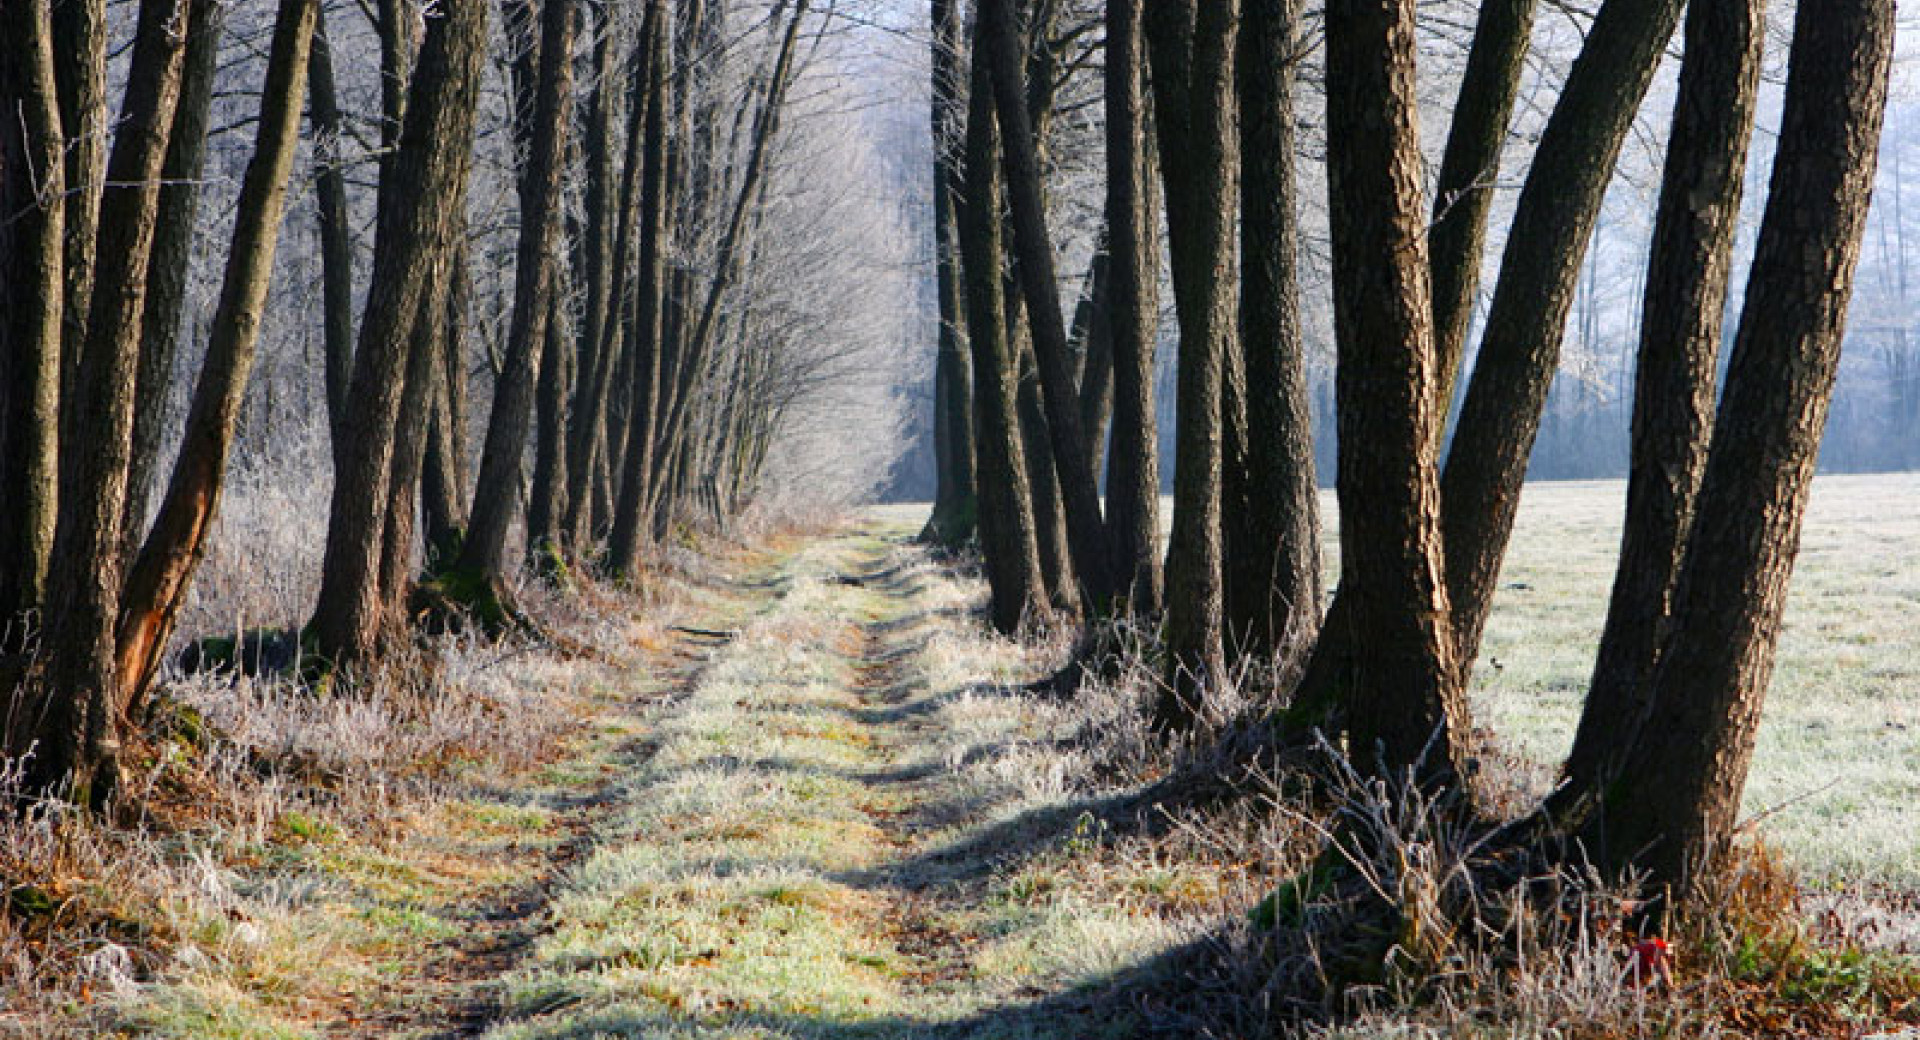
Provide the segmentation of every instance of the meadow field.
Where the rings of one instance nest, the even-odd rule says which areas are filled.
[[[1920,888],[1920,474],[1822,476],[1817,480],[1744,809],[1768,845],[1811,879],[1832,882],[1865,881]],[[1526,780],[1544,791],[1569,746],[1592,668],[1617,556],[1625,481],[1530,483],[1472,687],[1477,724],[1531,767]],[[1338,580],[1337,508],[1332,492],[1323,493],[1328,588]],[[890,521],[904,524],[924,515],[924,505],[897,505],[875,511]],[[1163,503],[1163,524],[1172,515],[1169,501]]]

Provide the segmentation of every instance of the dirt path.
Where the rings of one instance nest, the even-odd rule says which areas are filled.
[[[1032,726],[1011,701],[982,693],[979,682],[1007,677],[1021,665],[1014,648],[981,637],[967,615],[978,593],[891,536],[863,530],[809,545],[777,566],[748,616],[731,626],[681,696],[653,707],[641,721],[645,748],[595,813],[578,853],[544,892],[542,909],[513,925],[515,964],[471,988],[477,998],[443,1035],[519,1038],[658,1037],[1076,1037],[1132,1035],[1124,1008],[1101,1006],[1100,970],[1164,939],[1048,899],[1045,877],[1009,875],[1001,856],[1025,849],[1018,784],[970,775],[967,760]],[[1043,815],[1039,828],[1052,841],[1058,815]]]

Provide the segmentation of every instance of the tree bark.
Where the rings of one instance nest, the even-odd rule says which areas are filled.
[[[571,121],[572,44],[578,17],[576,0],[544,0],[537,105],[531,128],[527,175],[523,183],[514,304],[507,354],[495,389],[468,531],[457,566],[489,582],[496,582],[506,574],[506,549],[541,360],[554,277],[553,246],[557,236],[567,129]]]
[[[204,168],[214,75],[223,31],[224,11],[214,0],[193,0],[180,92],[162,170],[162,183],[136,376],[134,424],[123,532],[122,562],[130,564],[146,536],[175,360],[177,356],[197,222],[199,187]]]
[[[1557,799],[1571,801],[1596,793],[1645,718],[1650,685],[1706,459],[1726,298],[1761,72],[1765,35],[1763,0],[1694,0],[1687,13],[1685,55],[1674,111],[1643,301],[1626,514],[1621,552],[1593,678]]]
[[[114,634],[124,575],[121,551],[141,325],[159,201],[159,179],[179,93],[186,34],[192,30],[187,0],[141,0],[125,96],[101,202],[95,284],[73,392],[61,407],[59,504],[48,587],[46,661],[39,706],[32,724],[39,744],[27,766],[27,788],[43,791],[69,779],[74,802],[98,806],[110,797],[117,779],[123,693],[114,670]]]
[[[991,594],[993,625],[1004,634],[1016,632],[1030,609],[1045,609],[1046,599],[1017,404],[1017,361],[1007,337],[1001,232],[1001,196],[996,162],[999,146],[991,78],[985,55],[976,50],[973,59],[963,178],[967,191],[959,215],[959,237],[968,308],[967,319],[974,388],[976,465],[980,536]]]
[[[1711,870],[1733,836],[1840,354],[1845,317],[1871,197],[1895,34],[1893,0],[1835,0],[1798,8],[1779,141],[1769,194],[1693,526],[1673,598],[1672,627],[1655,670],[1652,715],[1607,797],[1594,847],[1608,864],[1636,863],[1686,899],[1694,882]]]
[[[1364,768],[1395,771],[1419,765],[1422,774],[1466,778],[1465,744],[1470,734],[1461,672],[1450,633],[1437,469],[1440,429],[1434,419],[1440,373],[1433,337],[1415,81],[1415,0],[1356,0],[1331,6],[1327,14],[1327,136],[1336,341],[1342,583],[1352,598],[1352,624],[1365,635],[1367,651],[1353,660],[1344,689],[1354,756]]]
[[[1173,279],[1180,330],[1174,519],[1167,562],[1165,637],[1170,674],[1154,714],[1158,727],[1183,728],[1192,723],[1197,692],[1225,676],[1222,524],[1223,382],[1229,342],[1234,333],[1232,267],[1236,127],[1233,109],[1233,62],[1238,3],[1234,1],[1156,0],[1145,7],[1144,31],[1149,48],[1172,250]]]
[[[348,437],[340,446],[319,599],[311,628],[322,656],[342,667],[366,665],[377,656],[386,622],[378,573],[408,344],[440,252],[465,218],[452,202],[463,198],[471,157],[476,100],[487,37],[485,0],[444,0],[442,14],[428,24],[403,133],[392,165],[393,205],[383,208],[377,231],[368,302],[362,318],[348,405]]]
[[[550,311],[546,325],[546,348],[542,351],[535,416],[535,460],[527,518],[528,544],[536,567],[552,575],[558,573],[568,548],[563,525],[567,509],[567,474],[569,466],[567,435],[568,414],[567,405],[575,379],[570,309],[564,301],[570,292],[566,269],[558,257],[554,257],[555,277],[549,300]]]
[[[619,297],[613,279],[617,199],[613,138],[619,110],[617,82],[618,34],[610,9],[603,9],[593,56],[594,82],[587,109],[583,150],[587,179],[583,200],[586,218],[581,251],[585,301],[576,349],[578,378],[572,405],[567,453],[565,536],[570,551],[583,552],[592,542],[593,479],[598,456],[605,452],[607,407],[615,341],[607,335]]]
[[[1237,66],[1241,112],[1241,257],[1240,330],[1244,363],[1246,468],[1237,484],[1241,499],[1227,522],[1227,618],[1235,644],[1242,653],[1281,654],[1311,647],[1321,622],[1320,530],[1311,415],[1298,296],[1294,118],[1292,96],[1295,64],[1300,60],[1298,0],[1246,0]]]
[[[0,24],[11,43],[0,55],[0,110],[16,114],[0,125],[0,211],[9,217],[0,223],[0,501],[7,503],[0,511],[0,654],[21,648],[27,638],[25,614],[43,603],[57,507],[59,401],[66,199],[63,136],[54,70],[52,19],[48,0],[23,0],[0,10]]]
[[[271,278],[289,176],[297,148],[303,95],[318,0],[281,0],[270,46],[255,148],[243,179],[228,262],[208,346],[179,453],[155,523],[132,566],[120,610],[116,642],[118,681],[129,703],[138,703],[154,674],[205,549],[218,508],[235,420],[245,393]],[[208,33],[214,28],[200,22],[194,31]]]
[[[426,548],[427,571],[437,573],[457,559],[465,534],[467,511],[464,495],[469,484],[466,451],[467,428],[465,334],[470,291],[466,234],[455,232],[441,317],[442,327],[436,339],[440,352],[434,377],[429,436],[421,477],[421,510]]]
[[[1067,525],[1068,546],[1087,609],[1096,613],[1105,611],[1112,594],[1106,533],[1096,477],[1086,448],[1050,236],[1047,225],[1034,128],[1027,111],[1027,87],[1021,59],[1021,45],[1011,0],[983,0],[978,13],[976,48],[985,50],[991,68],[999,122],[1004,173],[1011,202],[1017,274],[1025,298],[1043,407]]]
[[[108,36],[105,0],[63,0],[52,5],[53,54],[66,148],[65,186],[67,194],[64,221],[65,244],[63,265],[66,297],[63,307],[61,401],[71,400],[91,310],[91,297],[98,251],[96,245],[110,139],[106,63]]]
[[[1157,436],[1153,395],[1158,323],[1158,227],[1153,199],[1144,84],[1145,57],[1141,35],[1142,0],[1109,0],[1106,19],[1107,49],[1104,71],[1107,161],[1107,222],[1110,292],[1109,333],[1114,364],[1113,432],[1107,479],[1108,528],[1113,561],[1111,570],[1131,612],[1146,617],[1158,612],[1161,600],[1162,576],[1159,546],[1159,485]]]

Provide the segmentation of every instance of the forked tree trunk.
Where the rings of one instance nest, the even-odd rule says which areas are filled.
[[[1895,34],[1893,0],[1832,0],[1799,5],[1772,181],[1691,534],[1673,596],[1672,629],[1655,669],[1652,714],[1617,780],[1609,786],[1594,847],[1609,864],[1636,863],[1685,898],[1733,837],[1839,360],[1847,308],[1872,191]]]
[[[0,55],[0,110],[16,115],[0,125],[0,212],[11,216],[0,224],[0,501],[7,503],[0,510],[0,655],[22,648],[28,636],[24,615],[43,603],[57,508],[59,390],[62,324],[65,181],[62,128],[54,75],[50,0],[18,0],[0,11],[0,26],[11,43]]]
[[[1150,52],[1172,254],[1173,281],[1180,331],[1174,515],[1167,565],[1165,635],[1169,675],[1154,715],[1160,727],[1182,728],[1191,724],[1198,692],[1225,677],[1222,518],[1223,387],[1229,340],[1234,336],[1231,215],[1235,210],[1236,127],[1233,106],[1235,32],[1239,5],[1235,0],[1154,0],[1145,7],[1144,29]]]
[[[1757,98],[1765,38],[1764,0],[1694,0],[1686,17],[1686,42],[1646,280],[1636,380],[1630,472],[1622,547],[1595,669],[1558,800],[1582,800],[1602,786],[1645,719],[1652,676],[1706,458],[1725,305]]]
[[[507,539],[519,498],[517,491],[543,349],[554,278],[553,247],[559,231],[561,182],[572,103],[572,46],[577,20],[577,0],[546,0],[542,10],[537,100],[530,133],[529,165],[522,186],[514,304],[506,356],[496,385],[483,448],[470,523],[457,567],[491,584],[505,576]]]
[[[75,802],[97,806],[110,796],[117,777],[123,694],[115,670],[114,637],[124,574],[121,551],[141,325],[159,196],[159,180],[179,92],[186,33],[192,29],[186,0],[141,0],[125,95],[101,204],[94,291],[72,396],[63,401],[60,420],[60,496],[48,586],[46,664],[31,725],[39,744],[25,769],[28,789],[44,791],[70,779]]]
[[[1568,313],[1597,216],[1622,146],[1679,15],[1682,0],[1608,0],[1599,10],[1542,135],[1516,208],[1480,348],[1443,475],[1442,496],[1453,629],[1463,668],[1470,668],[1477,654],[1518,506],[1528,462],[1557,366]]]
[[[289,177],[296,151],[312,33],[319,0],[281,0],[269,53],[255,148],[242,182],[229,258],[208,346],[179,453],[156,520],[131,569],[121,607],[116,643],[118,681],[129,703],[137,703],[151,681],[205,549],[218,508],[234,426],[246,388],[269,287]]]
[[[1241,159],[1241,248],[1240,337],[1244,370],[1245,470],[1227,485],[1240,491],[1235,515],[1227,517],[1227,620],[1234,647],[1244,654],[1272,655],[1310,648],[1321,623],[1320,530],[1313,439],[1298,294],[1294,119],[1292,97],[1295,64],[1301,60],[1298,0],[1246,0],[1238,63]]]
[[[990,73],[983,54],[974,54],[963,175],[967,193],[959,214],[960,246],[968,309],[967,316],[974,388],[976,465],[980,535],[991,595],[993,625],[1002,633],[1015,633],[1031,609],[1045,609],[1047,598],[1040,561],[1017,403],[1017,361],[1007,337],[1001,235],[1001,199],[997,166],[999,146]]]
[[[320,654],[338,665],[365,666],[377,656],[386,619],[378,572],[408,345],[430,277],[438,270],[439,253],[464,218],[451,201],[463,198],[470,160],[476,102],[487,37],[485,0],[444,0],[440,16],[430,21],[416,72],[406,123],[392,167],[392,205],[383,207],[377,231],[368,302],[363,315],[348,406],[347,439],[340,445],[319,599],[311,626]]]
[[[1107,41],[1105,83],[1108,242],[1110,293],[1109,332],[1114,363],[1113,433],[1107,476],[1108,528],[1116,583],[1134,614],[1149,616],[1158,611],[1163,587],[1159,546],[1159,479],[1153,387],[1158,324],[1158,222],[1153,200],[1144,79],[1145,61],[1141,32],[1142,0],[1109,0],[1106,19]]]
[[[1352,598],[1351,620],[1366,641],[1367,652],[1354,658],[1343,683],[1354,755],[1363,768],[1397,771],[1421,763],[1423,774],[1465,778],[1465,745],[1470,736],[1462,677],[1448,628],[1449,613],[1438,497],[1439,424],[1433,421],[1440,373],[1433,337],[1415,81],[1416,30],[1414,0],[1370,0],[1335,5],[1327,14],[1327,135],[1337,368],[1341,580]]]

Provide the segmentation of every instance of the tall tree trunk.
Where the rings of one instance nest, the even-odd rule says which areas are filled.
[[[162,183],[136,376],[135,411],[123,532],[122,562],[130,564],[145,538],[186,298],[198,212],[199,186],[204,167],[214,75],[223,31],[224,10],[213,0],[193,0],[181,86],[162,170]]]
[[[316,214],[321,250],[325,356],[324,367],[331,443],[341,441],[353,361],[353,256],[350,221],[343,167],[343,124],[338,105],[331,52],[322,9],[315,24],[309,67],[310,123],[312,133]]]
[[[1559,797],[1568,801],[1596,792],[1645,717],[1650,684],[1706,458],[1723,318],[1757,98],[1765,38],[1763,0],[1694,0],[1687,15],[1685,56],[1674,111],[1644,293],[1625,526],[1612,596],[1593,676]]]
[[[1174,518],[1167,565],[1165,637],[1170,675],[1154,715],[1158,726],[1180,728],[1192,723],[1197,692],[1225,677],[1221,504],[1224,365],[1234,331],[1232,270],[1235,140],[1233,59],[1238,6],[1237,0],[1155,0],[1145,8],[1144,30],[1150,51],[1172,253],[1173,280],[1180,331]]]
[[[63,132],[54,73],[50,0],[20,0],[0,11],[0,24],[11,43],[0,55],[0,111],[15,114],[0,125],[0,212],[10,216],[0,223],[0,497],[7,505],[0,509],[0,654],[20,648],[26,636],[21,615],[43,604],[57,506],[59,398],[62,325],[64,224],[66,205]]]
[[[74,391],[61,407],[59,504],[48,586],[46,664],[38,708],[29,724],[39,742],[26,774],[28,788],[44,791],[69,778],[76,803],[98,805],[110,796],[117,779],[122,694],[114,670],[114,635],[123,578],[121,533],[130,460],[136,374],[147,278],[159,201],[159,180],[179,92],[186,33],[192,29],[186,0],[141,0],[123,106],[101,202],[95,282]]]
[[[922,537],[942,546],[958,546],[973,536],[977,516],[970,374],[968,368],[964,300],[958,263],[955,221],[959,191],[955,160],[962,137],[961,88],[962,3],[957,0],[932,0],[932,101],[934,238],[938,317],[935,387],[937,483],[934,510]]]
[[[385,622],[378,570],[410,336],[439,255],[465,217],[452,204],[463,197],[471,156],[476,101],[487,36],[485,0],[448,0],[427,27],[404,130],[391,167],[394,205],[383,207],[377,231],[368,302],[362,318],[348,405],[348,438],[341,444],[330,513],[321,590],[311,627],[321,654],[339,665],[365,665],[377,655]]]
[[[585,295],[584,308],[576,346],[578,380],[573,401],[567,450],[566,512],[562,525],[570,551],[585,552],[592,540],[593,479],[598,458],[605,450],[607,407],[615,347],[607,329],[615,323],[616,287],[613,279],[617,198],[613,145],[620,93],[616,79],[619,33],[609,8],[601,16],[593,59],[593,88],[588,102],[583,149],[587,179],[583,200],[586,217],[581,253]]]
[[[137,703],[152,678],[204,552],[218,507],[235,420],[245,393],[272,272],[288,180],[297,148],[302,101],[318,0],[281,0],[270,46],[255,149],[243,179],[228,262],[208,346],[179,453],[155,523],[132,566],[121,605],[116,640],[118,681],[129,703]],[[209,32],[203,22],[194,31]]]
[[[564,301],[570,292],[564,264],[557,257],[549,261],[555,265],[555,283],[550,297],[545,349],[542,353],[536,405],[535,460],[527,518],[528,543],[536,566],[556,575],[568,547],[562,528],[567,509],[567,403],[575,379],[570,309]]]
[[[527,176],[523,183],[514,304],[507,353],[494,393],[467,537],[457,566],[489,582],[497,582],[507,572],[506,549],[541,360],[554,277],[553,246],[559,230],[561,181],[571,112],[572,49],[578,6],[575,0],[546,0],[542,13],[538,95],[531,129]]]
[[[1144,80],[1145,58],[1141,34],[1142,0],[1108,0],[1106,26],[1105,96],[1107,177],[1106,202],[1110,290],[1109,332],[1114,360],[1113,432],[1107,479],[1108,526],[1116,584],[1135,614],[1150,615],[1158,612],[1163,587],[1159,546],[1159,480],[1154,399],[1154,363],[1158,325],[1158,227],[1153,198]]]
[[[665,0],[655,0],[648,8],[641,38],[646,60],[637,64],[629,127],[628,177],[641,168],[639,198],[623,207],[635,215],[624,219],[619,250],[624,264],[630,239],[638,237],[637,275],[629,292],[631,317],[626,335],[633,372],[621,463],[624,470],[608,550],[608,573],[630,581],[638,577],[641,550],[649,531],[655,424],[660,385],[666,276],[664,255],[668,202],[668,162],[666,126],[669,52]],[[626,229],[637,223],[637,236]]]
[[[999,146],[990,72],[984,54],[976,52],[973,58],[963,178],[966,190],[958,221],[974,387],[976,467],[980,536],[991,594],[993,623],[1001,633],[1016,632],[1030,609],[1045,609],[1047,598],[1037,545],[1037,537],[1017,403],[1017,360],[1007,336],[1001,233],[1001,193],[996,165]]]
[[[1028,114],[1020,37],[1010,0],[983,0],[978,13],[976,49],[985,49],[992,72],[1001,136],[1003,167],[1010,198],[1016,257],[1016,272],[1025,298],[1041,397],[1067,525],[1069,552],[1089,610],[1104,612],[1112,595],[1105,527],[1095,473],[1085,449],[1087,441],[1081,427],[1076,386],[1046,216],[1034,128]]]
[[[1103,232],[1090,262],[1083,291],[1076,308],[1070,337],[1079,360],[1077,406],[1079,410],[1085,453],[1097,475],[1104,462],[1113,398],[1113,361],[1111,327],[1110,264]],[[1109,569],[1111,573],[1112,536],[1109,524]]]
[[[1569,308],[1595,222],[1622,146],[1681,10],[1681,0],[1607,0],[1596,16],[1541,138],[1517,205],[1480,349],[1443,474],[1442,500],[1447,541],[1448,583],[1462,668],[1470,668],[1475,659],[1517,509],[1528,462],[1558,361]]]
[[[1301,60],[1298,0],[1246,0],[1237,65],[1241,111],[1241,254],[1240,331],[1244,362],[1246,468],[1237,486],[1241,497],[1227,523],[1227,620],[1239,650],[1256,654],[1284,653],[1311,646],[1319,631],[1321,586],[1320,531],[1312,430],[1298,294],[1294,119],[1292,97],[1295,64]]]
[[[1016,284],[1012,278],[1003,279],[1003,293],[1007,301],[1007,335],[1009,346],[1018,358],[1017,407],[1037,544],[1050,609],[1066,615],[1078,614],[1082,606],[1070,546],[1070,534],[1057,470],[1051,450],[1050,431],[1025,318],[1026,308],[1018,301]]]
[[[1671,629],[1654,672],[1652,715],[1604,803],[1597,849],[1609,864],[1636,863],[1686,896],[1691,882],[1710,869],[1733,836],[1839,360],[1846,314],[1871,195],[1895,35],[1893,0],[1834,0],[1798,7],[1779,142],[1769,194],[1692,529],[1673,597]]]
[[[1433,336],[1415,80],[1416,34],[1414,0],[1359,0],[1330,7],[1326,23],[1327,140],[1336,341],[1342,582],[1353,598],[1352,622],[1366,637],[1367,653],[1354,658],[1345,689],[1354,754],[1367,767],[1396,770],[1423,763],[1425,773],[1466,777],[1465,744],[1470,735],[1461,673],[1449,632],[1437,467],[1441,425],[1434,421],[1440,372]],[[1437,754],[1426,751],[1438,731]]]
[[[1493,204],[1502,155],[1526,57],[1537,0],[1485,0],[1479,6],[1475,30],[1453,112],[1435,196],[1429,238],[1436,344],[1441,366],[1441,422],[1451,404],[1479,284],[1488,217]]]

